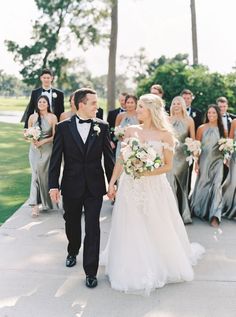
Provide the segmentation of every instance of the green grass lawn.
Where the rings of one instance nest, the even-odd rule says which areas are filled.
[[[0,223],[2,223],[14,213],[25,201],[29,195],[31,173],[28,158],[29,144],[23,138],[22,134],[23,128],[23,124],[12,124],[0,122]]]
[[[0,97],[0,111],[24,111],[29,101],[29,99],[25,97],[11,97],[6,98],[4,97]]]
[[[0,97],[0,111],[25,111],[26,108],[29,102],[30,95],[29,98],[23,97]],[[106,113],[106,100],[101,98],[99,98],[99,102],[98,103],[101,108],[103,108]],[[65,111],[68,111],[69,109],[69,104],[68,99],[70,98],[65,97]]]

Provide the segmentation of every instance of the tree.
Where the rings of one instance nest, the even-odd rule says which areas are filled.
[[[141,47],[138,52],[133,55],[134,56],[129,56],[121,55],[121,59],[126,65],[127,72],[130,73],[131,76],[134,82],[139,81],[143,78],[148,74],[148,69],[149,63],[148,59],[146,55],[146,52],[144,47]]]
[[[198,53],[197,36],[197,28],[196,17],[195,0],[190,0],[191,15],[192,33],[192,39],[193,57],[193,65],[197,65],[198,63]]]
[[[22,47],[18,44],[12,41],[6,41],[7,49],[14,54],[14,60],[21,64],[22,68],[20,72],[23,77],[24,82],[28,84],[38,85],[39,76],[41,69],[47,67],[51,68],[56,76],[55,80],[61,84],[61,79],[63,75],[62,69],[70,63],[69,59],[63,54],[58,52],[60,47],[70,41],[73,36],[77,39],[79,46],[85,49],[91,44],[96,44],[104,37],[106,37],[104,26],[104,22],[108,15],[107,7],[102,0],[39,0],[34,0],[37,6],[41,15],[34,23],[31,43]]]
[[[28,95],[29,94],[32,87],[30,87],[25,84],[19,79],[16,76],[7,74],[1,70],[0,71],[0,95],[5,97],[18,96]]]
[[[111,30],[110,35],[109,56],[108,74],[107,83],[107,106],[108,110],[115,109],[115,98],[116,72],[116,55],[117,47],[118,25],[118,0],[111,0]]]
[[[203,65],[189,65],[187,54],[179,54],[170,59],[163,56],[159,59],[155,60],[148,65],[151,66],[152,72],[143,79],[138,82],[137,93],[139,96],[145,93],[148,93],[152,85],[157,83],[162,85],[165,91],[164,98],[168,106],[174,97],[180,94],[183,89],[186,88],[190,89],[193,93],[195,97],[193,104],[198,108],[205,111],[208,105],[216,102],[217,97],[222,96],[227,97],[231,106],[230,109],[232,112],[236,112],[232,106],[236,104],[236,74],[232,73],[227,75],[223,75],[216,72],[211,73],[207,67]],[[155,63],[157,68],[152,67]]]

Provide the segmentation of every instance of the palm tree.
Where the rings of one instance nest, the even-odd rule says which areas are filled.
[[[110,35],[109,56],[108,74],[107,83],[107,108],[108,110],[115,109],[115,98],[116,98],[115,94],[116,88],[115,90],[116,84],[116,56],[117,46],[118,24],[118,0],[111,0],[111,31]]]
[[[198,53],[197,36],[197,30],[196,17],[195,0],[190,0],[191,15],[192,29],[192,38],[193,56],[193,64],[196,65],[198,64]]]

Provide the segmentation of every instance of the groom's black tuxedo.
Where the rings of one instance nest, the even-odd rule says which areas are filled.
[[[111,177],[114,165],[113,155],[110,143],[110,139],[109,128],[107,123],[97,118],[93,119],[86,142],[84,143],[77,128],[76,115],[69,119],[57,124],[49,170],[49,188],[59,188],[59,179],[62,157],[64,157],[64,168],[61,186],[61,190],[63,198],[63,204],[65,212],[66,230],[67,237],[69,242],[68,247],[68,253],[71,255],[77,255],[81,244],[81,216],[83,205],[85,210],[85,226],[84,257],[83,262],[85,274],[95,276],[97,272],[99,255],[100,234],[99,223],[99,217],[103,196],[106,192],[105,180],[101,160],[104,155],[104,165],[108,182]]]
[[[53,113],[57,116],[58,122],[62,112],[64,112],[64,93],[56,88],[52,88],[51,95],[52,93],[52,107]],[[32,91],[30,100],[24,115],[21,121],[25,121],[25,123],[24,127],[28,129],[28,120],[31,114],[33,114],[36,108],[38,97],[42,95],[43,89],[44,88],[40,87]]]

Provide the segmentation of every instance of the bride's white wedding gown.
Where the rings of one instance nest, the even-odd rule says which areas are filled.
[[[100,258],[100,264],[106,266],[106,274],[108,275],[112,288],[117,290],[134,293],[141,293],[149,294],[153,289],[162,287],[168,283],[193,280],[194,275],[192,267],[204,252],[204,248],[200,245],[196,243],[190,243],[171,188],[165,174],[134,179],[130,176],[123,173],[120,178],[118,191],[112,217],[112,221],[110,234],[107,245]],[[149,142],[161,156],[164,147],[169,145],[158,141],[153,141]]]

